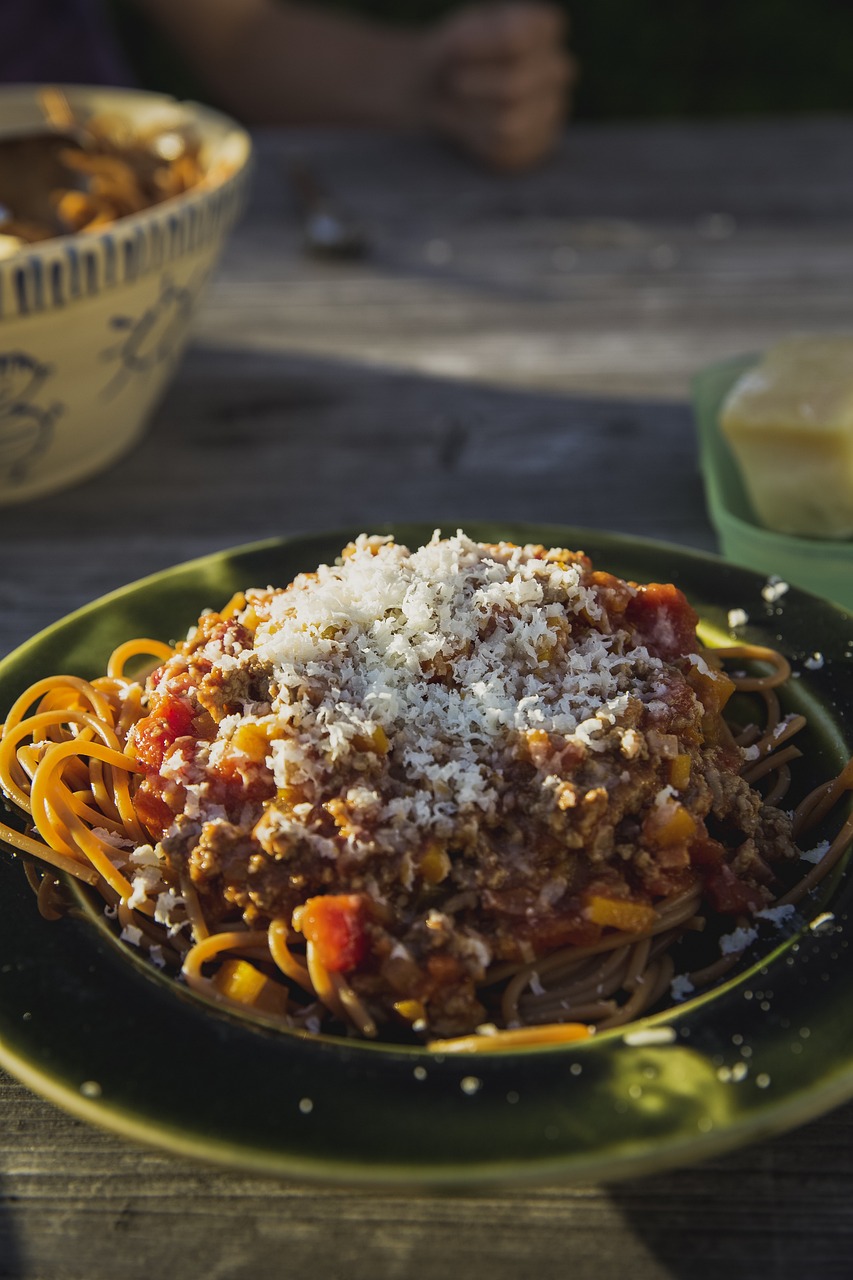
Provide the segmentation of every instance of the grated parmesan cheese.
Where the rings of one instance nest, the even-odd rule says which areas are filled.
[[[741,953],[757,939],[758,933],[755,928],[741,926],[729,933],[722,936],[719,941],[719,947],[722,955],[736,955]]]
[[[674,1001],[679,1002],[686,1000],[694,991],[695,987],[687,975],[677,975],[671,980],[670,987],[671,996]]]
[[[785,595],[790,589],[789,584],[776,576],[770,576],[761,591],[762,597],[766,603],[775,603]]]
[[[781,928],[784,923],[792,918],[795,914],[795,907],[791,904],[785,904],[775,907],[768,907],[754,912],[755,918],[768,921],[776,927]]]
[[[484,557],[481,546],[460,533],[448,540],[437,537],[415,553],[386,539],[360,538],[342,564],[321,567],[316,576],[297,578],[292,589],[273,598],[269,620],[258,628],[254,651],[272,670],[278,693],[271,712],[286,735],[271,742],[272,769],[278,789],[320,783],[338,768],[358,757],[380,729],[408,770],[406,793],[382,800],[378,820],[423,835],[429,828],[446,837],[455,815],[493,813],[497,799],[495,762],[508,734],[540,729],[594,754],[606,750],[615,729],[628,759],[640,749],[635,731],[619,727],[631,698],[653,704],[664,664],[638,645],[628,661],[617,638],[587,627],[557,666],[542,661],[557,633],[548,625],[560,616],[601,617],[601,607],[594,592],[584,585],[577,562],[560,563],[502,543]],[[322,837],[313,840],[322,853]]]
[[[806,851],[802,851],[800,855],[802,861],[805,861],[816,865],[821,861],[830,848],[830,840],[823,840],[811,849]]]
[[[148,690],[190,713],[194,729],[171,742],[151,786],[175,816],[155,851],[146,845],[130,857],[131,904],[154,903],[154,919],[173,934],[187,926],[187,904],[175,888],[190,882],[203,910],[257,929],[281,919],[308,938],[318,964],[342,974],[378,1021],[403,1016],[413,1028],[456,1034],[488,1021],[479,993],[492,963],[533,963],[556,947],[619,927],[621,903],[655,903],[682,883],[691,839],[710,811],[752,839],[761,837],[760,815],[744,798],[745,785],[705,731],[708,712],[698,693],[714,675],[695,647],[695,613],[671,584],[640,587],[594,569],[582,552],[475,542],[460,532],[411,551],[387,538],[360,536],[336,563],[299,576],[285,589],[249,589],[237,610],[203,616],[190,642],[151,677]],[[549,984],[534,971],[520,1002],[543,1001]],[[742,951],[756,931],[738,930],[723,939],[723,949]],[[782,831],[774,833],[776,857],[790,856]],[[672,980],[675,999],[689,994],[684,977]],[[156,701],[145,732],[157,734]]]

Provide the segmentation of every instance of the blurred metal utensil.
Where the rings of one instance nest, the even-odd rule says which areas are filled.
[[[306,251],[317,257],[352,259],[361,257],[367,252],[367,243],[364,233],[348,213],[341,208],[321,182],[311,166],[302,159],[290,163],[288,174],[302,223]]]

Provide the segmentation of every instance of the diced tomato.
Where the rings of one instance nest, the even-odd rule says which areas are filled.
[[[596,570],[589,574],[589,584],[595,587],[607,610],[612,619],[616,618],[624,612],[632,596],[629,585],[623,580],[607,572]]]
[[[159,839],[171,825],[175,815],[156,790],[156,776],[144,779],[134,794],[133,803],[137,818],[152,835]]]
[[[168,696],[163,699],[157,709],[157,714],[166,724],[173,739],[191,734],[194,714],[193,707],[182,699]]]
[[[345,972],[359,967],[366,958],[369,947],[365,926],[368,914],[367,900],[363,895],[353,894],[319,896],[309,899],[302,909],[299,926],[306,939],[314,945],[320,963],[330,972]]]
[[[538,895],[530,888],[522,886],[516,886],[508,889],[488,889],[483,893],[482,904],[483,908],[497,916],[526,917],[530,918],[533,914],[537,903]]]
[[[161,765],[167,749],[175,739],[167,736],[165,724],[156,717],[147,717],[138,721],[129,740],[129,744],[136,759],[156,771]]]
[[[721,913],[735,915],[749,914],[764,905],[764,898],[760,890],[739,880],[729,866],[725,864],[707,879],[705,886],[707,896],[714,908]]]
[[[702,870],[716,870],[726,863],[726,850],[721,843],[705,835],[700,835],[690,843],[690,854],[691,864],[695,867]]]
[[[209,776],[208,793],[210,802],[224,806],[228,812],[238,814],[245,803],[258,803],[270,798],[277,793],[273,776],[269,770],[253,765],[246,771],[240,759],[226,757],[217,763]]]
[[[642,871],[642,882],[645,890],[656,899],[672,897],[694,888],[697,881],[696,873],[689,867],[678,866],[668,867],[656,861]]]
[[[651,653],[665,660],[676,658],[697,650],[696,627],[699,618],[681,591],[672,584],[651,583],[639,587],[637,593],[628,604],[625,613],[626,621],[634,628],[639,642],[645,644]]]
[[[156,696],[149,716],[140,719],[133,728],[130,744],[137,760],[158,771],[168,750],[178,738],[193,735],[193,721],[194,713],[191,704],[181,698],[166,694]]]

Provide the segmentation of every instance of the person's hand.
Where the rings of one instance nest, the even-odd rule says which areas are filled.
[[[425,38],[425,109],[428,122],[480,159],[499,169],[516,169],[536,163],[553,148],[566,116],[576,66],[564,47],[565,19],[561,11],[546,3],[482,3],[465,8],[432,29]]]
[[[562,11],[544,0],[501,0],[471,4],[425,30],[373,22],[296,0],[134,0],[183,55],[216,100],[247,122],[263,124],[356,124],[400,129],[435,128],[480,160],[501,169],[523,168],[543,158],[557,141],[566,113],[575,65],[563,46],[565,23]]]

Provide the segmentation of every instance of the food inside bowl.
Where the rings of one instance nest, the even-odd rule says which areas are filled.
[[[722,405],[720,426],[734,454],[757,517],[765,527],[776,532],[818,538],[853,538],[853,336],[821,336],[789,339],[767,350],[761,362],[740,377]]]
[[[181,644],[130,640],[114,653],[102,678],[47,677],[25,692],[8,714],[0,748],[0,781],[9,800],[31,816],[33,835],[0,826],[0,836],[45,867],[38,898],[50,913],[55,872],[64,871],[100,889],[123,939],[227,1008],[252,1012],[301,1031],[337,1030],[480,1050],[570,1039],[619,1024],[719,979],[759,934],[793,922],[795,905],[840,858],[850,841],[851,823],[805,854],[801,834],[853,785],[851,769],[803,800],[793,816],[781,808],[804,717],[782,713],[777,692],[791,672],[783,656],[754,646],[707,649],[696,638],[697,615],[673,584],[632,584],[594,567],[583,552],[475,542],[459,533],[412,551],[388,538],[360,536],[334,564],[300,575],[284,590],[264,587],[239,593],[220,612],[205,612]],[[745,724],[728,716],[734,693],[756,701]],[[142,654],[158,664],[146,679],[128,673]]]
[[[44,90],[39,97],[45,117],[45,129],[27,134],[0,138],[0,256],[9,256],[26,246],[70,233],[95,231],[193,188],[204,178],[200,134],[177,107],[141,125],[117,113],[77,116],[60,90]]]

